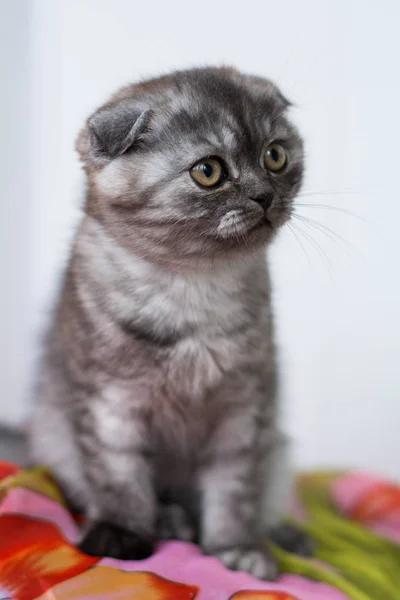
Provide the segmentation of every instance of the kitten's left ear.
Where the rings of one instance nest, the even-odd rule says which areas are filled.
[[[284,110],[293,105],[282,93],[276,84],[269,80],[258,76],[250,75],[244,75],[246,82],[250,87],[252,91],[260,97],[264,97],[269,96],[274,97],[276,101],[278,101],[281,110]]]
[[[150,114],[150,110],[142,110],[135,102],[125,101],[117,104],[99,109],[93,116],[88,119],[85,129],[80,133],[76,145],[78,151],[83,162],[103,163],[122,155],[135,144],[148,125]]]

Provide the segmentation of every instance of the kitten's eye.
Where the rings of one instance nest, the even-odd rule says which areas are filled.
[[[286,151],[281,145],[276,143],[271,143],[266,149],[264,156],[264,163],[266,168],[271,171],[275,172],[279,171],[286,165],[287,159]]]
[[[190,171],[191,176],[196,182],[202,186],[206,187],[210,187],[214,186],[220,182],[223,176],[223,169],[222,165],[218,160],[210,158],[211,159],[204,159],[198,162]]]

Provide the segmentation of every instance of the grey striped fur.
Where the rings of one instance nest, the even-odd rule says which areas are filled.
[[[268,473],[277,471],[277,378],[270,299],[270,285],[264,249],[290,215],[293,199],[300,187],[303,169],[302,141],[286,115],[288,104],[274,84],[227,68],[208,68],[179,72],[122,89],[89,118],[77,142],[88,180],[85,215],[77,232],[44,352],[37,400],[30,428],[31,459],[51,466],[71,502],[85,512],[90,523],[80,546],[89,553],[138,558],[148,555],[155,540],[171,533],[186,540],[195,535],[206,552],[220,557],[229,567],[246,570],[260,577],[275,577],[277,565],[262,547],[263,520],[274,520],[273,508],[262,511],[271,489]],[[207,155],[222,158],[229,176],[216,188],[202,189],[189,177],[190,166]],[[266,144],[278,140],[286,149],[289,161],[281,173],[269,173],[261,163]],[[264,208],[259,198],[268,198],[269,208]]]

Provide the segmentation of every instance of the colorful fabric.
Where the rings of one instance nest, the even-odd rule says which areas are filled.
[[[23,471],[14,465],[0,463],[0,599],[25,600],[308,600],[400,600],[400,488],[367,475],[352,473],[315,473],[298,477],[298,497],[294,513],[317,543],[315,559],[302,559],[272,546],[283,573],[276,583],[262,582],[245,573],[227,571],[217,559],[204,556],[194,544],[178,542],[161,543],[153,557],[142,561],[125,561],[87,556],[74,547],[78,534],[77,519],[69,512],[58,487],[47,470],[40,468]]]

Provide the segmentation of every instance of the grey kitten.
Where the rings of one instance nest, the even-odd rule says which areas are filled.
[[[125,558],[142,558],[151,552],[155,539],[171,535],[186,539],[196,536],[204,551],[220,558],[228,567],[245,570],[263,578],[276,576],[276,563],[263,547],[264,521],[271,517],[262,508],[272,490],[268,477],[277,451],[277,375],[265,248],[291,214],[293,199],[300,188],[303,171],[303,143],[287,116],[288,103],[273,83],[226,68],[202,68],[175,73],[123,88],[89,118],[76,143],[88,180],[84,217],[77,233],[46,346],[37,400],[30,431],[31,457],[52,468],[71,502],[84,511],[89,523],[80,547],[88,553]]]

